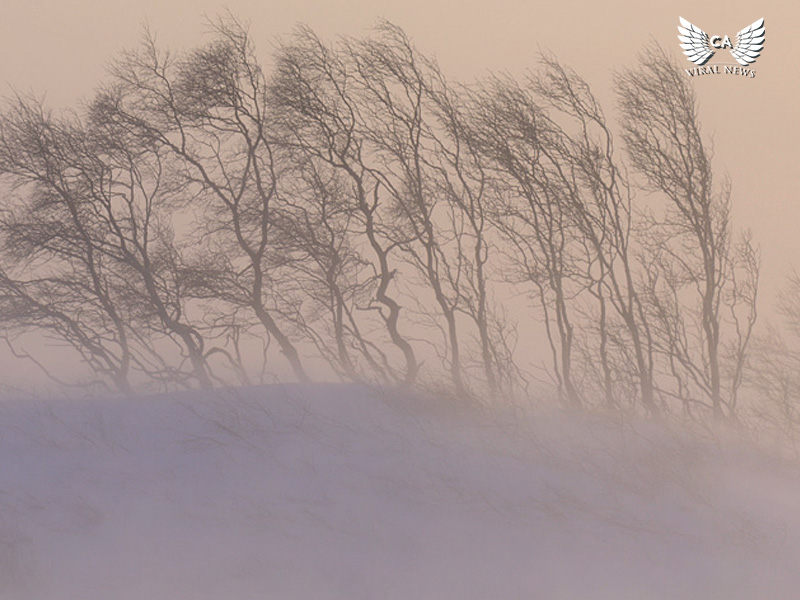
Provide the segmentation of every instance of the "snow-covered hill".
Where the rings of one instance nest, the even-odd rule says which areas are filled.
[[[800,468],[733,441],[715,441],[652,423],[621,428],[597,418],[450,411],[445,404],[357,387],[320,385],[259,388],[126,399],[0,402],[0,598],[45,600],[452,599],[718,599],[800,597]]]

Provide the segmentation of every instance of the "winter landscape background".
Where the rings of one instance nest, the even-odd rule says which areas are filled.
[[[773,3],[697,7],[691,15],[672,1],[644,10],[631,3],[484,6],[440,1],[422,4],[200,3],[12,3],[0,26],[3,93],[0,128],[0,597],[40,599],[115,598],[789,598],[800,588],[798,428],[800,413],[800,278],[796,273],[797,105],[795,9]],[[730,35],[763,16],[767,39],[753,78],[688,77],[676,37],[679,14],[712,33]]]

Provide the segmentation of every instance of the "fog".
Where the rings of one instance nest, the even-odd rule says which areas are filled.
[[[767,20],[768,46],[757,64],[758,80],[740,81],[735,78],[695,78],[691,82],[697,92],[704,133],[712,139],[715,167],[719,177],[730,175],[733,186],[733,220],[737,228],[751,228],[762,257],[759,305],[762,322],[773,315],[776,297],[784,283],[798,249],[793,227],[799,217],[795,200],[797,148],[792,133],[797,130],[796,83],[791,76],[798,38],[788,29],[797,13],[796,6],[772,1],[755,7],[744,1],[718,6],[696,6],[690,13],[678,2],[661,2],[644,12],[631,2],[608,2],[589,8],[576,3],[534,5],[505,2],[496,6],[488,20],[485,6],[441,1],[422,3],[351,3],[345,6],[314,2],[274,3],[268,5],[242,0],[225,4],[247,24],[261,59],[268,69],[278,39],[286,39],[298,23],[308,24],[328,41],[344,35],[365,36],[381,17],[403,27],[422,51],[438,60],[444,73],[454,81],[469,82],[493,72],[507,72],[517,78],[536,67],[540,50],[551,51],[588,81],[613,120],[612,72],[632,65],[637,52],[653,40],[674,50],[675,57],[685,62],[676,38],[679,15],[713,32],[731,35],[761,15]],[[0,67],[0,80],[6,97],[18,92],[43,96],[53,110],[78,109],[107,77],[107,66],[124,50],[138,47],[145,22],[165,49],[178,53],[209,41],[208,20],[222,13],[224,8],[212,1],[164,4],[152,2],[8,3],[0,28],[0,51],[6,59]],[[0,381],[25,387],[46,387],[36,367],[13,358],[5,347],[0,348]],[[531,321],[527,308],[502,293],[499,300],[510,304],[512,317],[520,322]],[[75,363],[60,350],[52,350],[55,366],[69,373]],[[540,339],[539,331],[524,334],[525,340]],[[41,340],[33,339],[29,347],[41,349]]]
[[[254,3],[240,0],[227,12],[212,2],[10,3],[0,24],[1,83],[0,128],[0,597],[28,599],[379,598],[785,598],[800,590],[800,462],[800,276],[790,274],[798,247],[796,67],[795,6],[739,3],[692,10],[668,1],[644,11],[631,3],[529,5],[419,4]],[[767,42],[751,77],[689,76],[676,37],[679,14],[712,34],[730,35],[763,16]]]
[[[254,388],[121,399],[3,402],[0,429],[0,491],[0,596],[44,600],[100,598],[171,600],[193,599],[424,598],[731,598],[792,597],[800,584],[799,470],[776,453],[740,442],[720,428],[715,434],[664,423],[629,421],[552,411],[494,410],[453,411],[449,401],[354,386],[258,386]]]

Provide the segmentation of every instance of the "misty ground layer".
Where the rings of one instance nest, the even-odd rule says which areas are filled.
[[[107,400],[2,402],[0,411],[0,598],[75,600],[99,598],[165,600],[237,599],[366,599],[788,598],[800,588],[800,475],[797,467],[733,441],[717,441],[651,423],[621,427],[589,417],[452,414],[445,405],[352,386],[275,386],[234,391],[172,394],[167,396]]]

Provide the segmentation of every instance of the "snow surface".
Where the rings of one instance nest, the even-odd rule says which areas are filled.
[[[341,385],[277,386],[123,399],[8,401],[0,402],[0,599],[70,600],[425,599],[717,599],[800,597],[800,469],[731,439],[721,441],[650,422],[622,427],[597,417],[449,410],[447,403]]]

